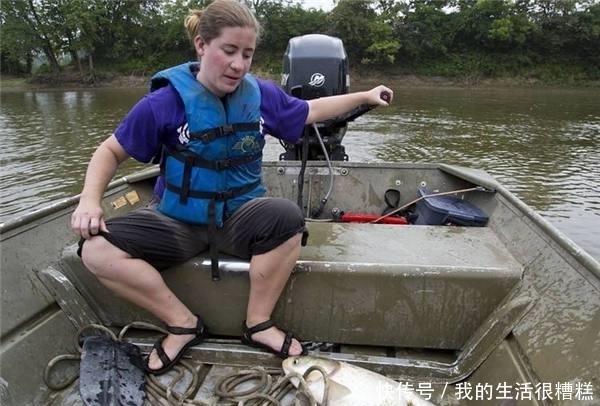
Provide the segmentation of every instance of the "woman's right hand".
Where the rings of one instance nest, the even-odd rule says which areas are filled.
[[[129,156],[113,134],[105,140],[95,151],[89,163],[85,178],[83,190],[80,196],[80,200],[78,205],[71,217],[71,227],[74,233],[85,239],[88,239],[102,231],[108,232],[104,219],[104,214],[101,206],[102,196],[106,189],[109,182],[114,175],[120,163],[129,157]]]
[[[88,239],[102,231],[109,232],[104,221],[104,216],[103,211],[99,203],[95,202],[91,202],[84,199],[81,199],[77,207],[71,217],[71,228],[75,234],[85,239]]]

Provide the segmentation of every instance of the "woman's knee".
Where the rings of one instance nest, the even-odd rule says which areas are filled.
[[[273,218],[277,219],[293,226],[300,226],[304,225],[304,216],[301,209],[299,208],[297,204],[287,199],[281,198],[271,198],[271,204],[270,213]]]
[[[117,249],[104,238],[99,235],[83,241],[81,248],[81,259],[86,268],[92,273],[97,276],[104,276],[110,272],[111,264],[117,257],[113,251]]]

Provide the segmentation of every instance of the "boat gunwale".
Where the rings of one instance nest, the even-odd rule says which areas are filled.
[[[502,185],[499,184],[496,191],[537,226],[541,228],[542,231],[562,248],[566,250],[569,254],[591,273],[600,281],[600,262],[593,257],[586,251],[578,245],[565,234],[553,225],[546,219]]]
[[[8,232],[20,226],[29,224],[31,222],[53,214],[65,209],[73,206],[80,201],[81,193],[70,197],[63,198],[50,202],[45,206],[39,209],[11,218],[0,224],[0,235]],[[104,198],[109,194],[119,187],[152,178],[159,174],[160,169],[156,166],[151,168],[134,172],[116,179],[110,182],[103,197]]]
[[[455,165],[441,164],[437,167],[442,171],[457,176],[470,181],[476,184],[492,189],[506,199],[507,202],[514,206],[516,210],[523,214],[537,226],[556,243],[578,261],[597,278],[600,280],[600,262],[593,257],[570,238],[546,219],[537,211],[533,209],[490,175],[486,172],[481,172],[484,176],[477,175],[474,169],[461,167]]]

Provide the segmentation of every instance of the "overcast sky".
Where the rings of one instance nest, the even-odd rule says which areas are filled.
[[[331,0],[300,0],[302,4],[303,4],[305,8],[310,8],[321,9],[325,11],[330,11],[333,7],[333,1]]]

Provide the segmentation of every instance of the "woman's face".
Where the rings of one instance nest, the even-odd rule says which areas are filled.
[[[200,71],[197,77],[201,84],[218,97],[222,97],[236,89],[245,74],[249,71],[256,46],[257,35],[255,29],[248,27],[225,27],[220,36],[207,43],[198,35],[195,39],[195,45],[196,51],[201,61]]]

